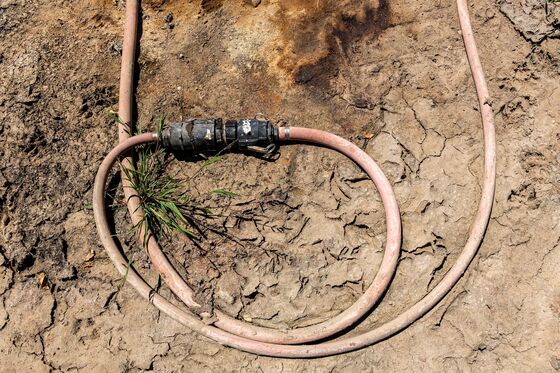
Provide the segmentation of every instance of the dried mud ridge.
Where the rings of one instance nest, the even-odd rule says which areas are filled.
[[[262,358],[223,347],[195,335],[160,314],[124,285],[99,244],[89,208],[93,178],[100,160],[116,141],[116,127],[107,119],[107,108],[115,108],[123,9],[112,1],[12,1],[0,4],[0,371],[325,371],[388,370],[465,371],[528,370],[551,371],[560,370],[560,294],[556,269],[560,266],[559,97],[560,45],[558,34],[560,3],[510,0],[472,2],[471,13],[492,95],[498,135],[498,183],[493,216],[480,252],[464,278],[442,306],[399,335],[373,347],[343,356],[307,361]],[[264,1],[256,8],[241,1],[145,1],[138,94],[139,120],[146,125],[152,116],[245,116],[260,112],[276,122],[330,130],[359,144],[380,164],[392,182],[403,214],[403,253],[395,280],[380,306],[365,322],[365,328],[389,320],[432,288],[453,263],[465,239],[479,193],[481,138],[475,97],[452,4],[433,1],[401,3],[377,1]],[[184,242],[169,243],[166,250],[202,298],[233,315],[265,326],[288,327],[307,325],[338,313],[356,299],[374,275],[383,250],[384,231],[383,211],[370,181],[350,161],[324,149],[294,146],[285,148],[277,162],[269,163],[233,154],[202,173],[196,186],[201,194],[218,187],[239,193],[236,199],[206,201],[223,207],[227,215],[213,223],[236,240],[211,233],[200,247]],[[114,219],[121,244],[155,287],[159,281],[132,235],[125,212],[117,208]],[[177,161],[173,170],[186,178],[195,168]],[[158,291],[170,298],[165,285]]]

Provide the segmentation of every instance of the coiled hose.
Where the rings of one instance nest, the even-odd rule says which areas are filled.
[[[495,186],[495,135],[492,110],[489,101],[489,96],[471,26],[466,1],[457,0],[457,7],[465,46],[478,96],[484,132],[484,171],[481,199],[465,247],[455,263],[438,284],[422,299],[394,319],[378,327],[355,336],[314,344],[303,344],[322,340],[350,327],[372,308],[389,284],[395,270],[399,255],[401,236],[400,217],[396,200],[390,184],[374,161],[360,149],[351,143],[335,135],[321,131],[296,127],[279,129],[279,141],[287,140],[309,142],[323,145],[347,155],[365,170],[375,183],[384,205],[387,224],[387,240],[385,254],[380,268],[372,284],[353,306],[334,318],[313,326],[286,331],[255,326],[233,318],[219,311],[215,311],[217,321],[209,326],[198,316],[190,311],[176,306],[155,292],[133,268],[129,268],[127,259],[116,245],[108,224],[104,202],[106,184],[109,173],[115,162],[120,158],[125,167],[133,167],[132,159],[124,156],[137,145],[158,141],[158,134],[150,133],[129,137],[127,129],[121,125],[119,129],[120,144],[111,151],[101,164],[95,180],[93,196],[93,209],[98,232],[102,243],[117,269],[138,292],[166,314],[193,330],[219,343],[245,351],[261,355],[295,358],[309,358],[333,355],[351,351],[371,345],[398,333],[432,309],[453,287],[463,274],[475,255],[483,237],[491,212]],[[139,5],[138,0],[127,0],[126,7],[125,34],[123,49],[120,88],[119,115],[125,124],[132,120],[134,67],[136,51]],[[146,232],[148,253],[153,265],[173,292],[192,310],[200,306],[193,300],[193,292],[173,267],[150,232]],[[123,186],[133,224],[137,224],[142,218],[142,210],[137,196],[127,179],[123,177]],[[140,232],[140,237],[145,237],[144,232]]]

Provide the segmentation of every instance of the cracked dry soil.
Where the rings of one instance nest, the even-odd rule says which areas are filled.
[[[117,141],[117,131],[106,112],[116,107],[123,17],[122,3],[108,0],[0,0],[0,372],[97,371],[288,371],[347,372],[364,371],[560,371],[560,219],[560,123],[560,51],[559,26],[560,4],[538,0],[473,0],[469,8],[493,100],[498,142],[498,180],[493,214],[483,245],[467,273],[439,307],[400,334],[374,346],[347,355],[311,360],[289,360],[260,357],[226,348],[193,333],[158,312],[124,285],[99,244],[89,206],[95,172],[102,158]],[[386,322],[425,295],[448,270],[463,247],[480,193],[482,138],[477,103],[452,1],[330,1],[263,0],[257,8],[240,1],[185,1],[145,0],[138,78],[138,119],[144,124],[165,113],[172,121],[187,117],[243,117],[261,113],[274,122],[329,130],[356,142],[380,164],[394,186],[403,219],[403,251],[395,278],[383,301],[353,333]],[[196,245],[176,239],[164,248],[203,299],[242,319],[267,326],[294,327],[322,321],[349,306],[372,280],[383,253],[385,234],[383,211],[375,189],[358,168],[338,154],[319,148],[289,145],[274,162],[231,154],[199,174],[191,192],[223,213],[214,224],[221,229]],[[113,213],[118,238],[140,272],[155,286],[158,279],[131,233],[127,215],[119,208]],[[206,192],[220,187],[237,193],[236,199],[203,198]],[[171,170],[186,178],[198,165],[174,160]],[[172,297],[163,285],[159,292]]]

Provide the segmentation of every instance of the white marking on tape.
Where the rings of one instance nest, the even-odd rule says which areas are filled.
[[[251,132],[251,125],[250,120],[246,119],[242,121],[242,130],[245,135],[250,134]]]

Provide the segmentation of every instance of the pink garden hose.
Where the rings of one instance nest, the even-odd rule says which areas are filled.
[[[95,220],[102,243],[118,270],[138,292],[166,314],[195,331],[222,344],[257,354],[282,357],[305,358],[333,355],[358,349],[376,343],[402,330],[428,312],[448,293],[463,274],[476,253],[488,223],[493,201],[495,182],[495,137],[492,110],[489,103],[489,97],[471,27],[465,0],[457,0],[458,13],[468,58],[477,90],[483,125],[485,157],[481,200],[465,246],[460,256],[438,285],[421,300],[396,318],[378,327],[355,336],[314,344],[301,344],[322,340],[350,327],[372,308],[389,284],[395,270],[400,248],[401,232],[399,211],[393,191],[382,171],[368,155],[351,143],[333,134],[311,129],[293,127],[279,128],[278,139],[320,144],[338,151],[353,159],[371,177],[379,191],[384,206],[387,223],[387,240],[385,254],[380,268],[371,285],[351,307],[334,318],[313,326],[285,331],[260,327],[237,320],[219,311],[215,311],[217,321],[209,326],[192,312],[174,305],[154,291],[133,268],[128,269],[128,261],[116,245],[108,224],[104,203],[105,187],[110,170],[116,161],[126,155],[129,150],[141,144],[159,141],[158,134],[149,133],[131,137],[122,125],[119,132],[121,143],[110,152],[101,165],[95,180],[93,202]],[[127,0],[120,92],[119,114],[124,123],[130,123],[132,115],[133,77],[139,8],[138,1]],[[148,233],[148,252],[153,265],[173,292],[190,308],[195,310],[199,305],[194,301],[192,291],[166,258],[154,237]],[[142,211],[134,191],[130,184],[123,178],[124,189],[133,225],[142,219]],[[123,158],[123,165],[131,168],[133,164],[129,158]]]

